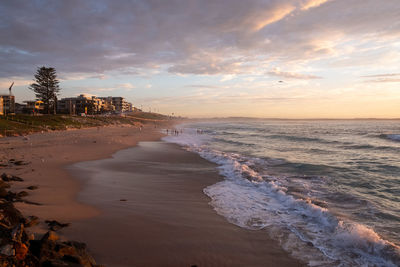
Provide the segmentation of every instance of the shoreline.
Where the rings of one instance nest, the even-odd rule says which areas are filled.
[[[153,141],[149,142],[140,142],[137,146],[119,151],[110,158],[95,161],[81,162],[71,168],[71,173],[79,179],[86,181],[86,186],[78,197],[83,202],[98,207],[101,211],[101,215],[95,218],[83,220],[65,229],[66,234],[73,239],[86,242],[97,260],[107,266],[175,266],[266,266],[304,266],[304,264],[295,259],[282,249],[277,242],[271,239],[266,231],[255,231],[242,228],[230,223],[223,217],[217,214],[209,203],[211,199],[202,191],[208,186],[219,182],[223,179],[216,170],[217,165],[202,158],[198,155],[184,150],[180,146],[162,141]]]
[[[101,214],[100,209],[80,202],[78,196],[85,186],[85,182],[77,179],[70,174],[67,167],[75,163],[80,162],[108,159],[115,153],[124,149],[137,147],[138,142],[159,140],[164,135],[157,129],[155,131],[154,125],[146,125],[141,132],[136,126],[111,126],[56,132],[49,132],[41,134],[33,134],[27,137],[1,138],[0,143],[1,150],[5,152],[2,161],[12,158],[17,160],[21,160],[29,164],[20,166],[2,167],[1,171],[21,176],[25,179],[25,182],[12,185],[12,189],[17,191],[24,190],[29,186],[34,185],[40,188],[29,192],[28,201],[40,203],[40,206],[23,203],[16,203],[16,208],[20,210],[24,216],[34,215],[39,217],[40,221],[39,225],[32,227],[29,231],[40,235],[45,233],[46,229],[45,220],[56,220],[69,223],[73,226],[92,219]],[[204,203],[213,214],[221,220],[226,227],[236,227],[228,222],[214,211],[208,204],[209,200]],[[70,231],[73,227],[67,227],[58,233],[63,237],[76,237]],[[295,267],[304,265],[294,260],[290,260]],[[279,257],[272,259],[273,262],[280,261]],[[283,252],[284,257],[291,257]],[[92,249],[89,242],[89,252]],[[29,153],[25,152],[29,147]],[[274,246],[279,246],[273,242]],[[207,197],[202,193],[204,198]]]
[[[23,177],[25,182],[12,184],[12,190],[17,191],[25,190],[29,186],[38,186],[38,190],[28,191],[27,200],[41,204],[39,205],[32,205],[24,203],[16,203],[16,207],[26,216],[34,215],[39,217],[42,222],[31,230],[35,233],[44,233],[45,225],[43,220],[57,220],[70,222],[99,215],[98,210],[90,206],[77,202],[76,196],[82,188],[82,183],[71,177],[66,168],[70,165],[77,162],[100,159],[110,156],[118,150],[134,146],[140,141],[161,139],[162,133],[153,125],[144,125],[141,131],[138,126],[120,125],[62,131],[39,133],[32,134],[26,137],[9,137],[0,139],[0,147],[3,155],[1,159],[3,164],[12,159],[23,161],[24,165],[2,167],[0,171]]]

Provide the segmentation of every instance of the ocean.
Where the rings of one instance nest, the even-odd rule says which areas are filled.
[[[211,198],[210,204],[216,212],[235,225],[269,235],[279,243],[289,253],[313,266],[400,266],[400,120],[267,120],[239,119],[232,121],[214,121],[183,124],[178,126],[179,134],[165,137],[165,141],[179,144],[189,151],[197,153],[202,157],[217,164],[219,172],[225,179],[204,189],[204,193]]]

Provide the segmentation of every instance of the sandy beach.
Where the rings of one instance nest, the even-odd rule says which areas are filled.
[[[72,238],[86,241],[98,260],[108,266],[284,266],[301,266],[301,264],[287,255],[274,241],[270,240],[266,232],[246,230],[229,223],[215,212],[209,204],[209,198],[202,192],[205,187],[221,180],[215,169],[215,165],[201,158],[196,154],[184,151],[176,145],[163,142],[141,142],[135,147],[120,151],[108,159],[77,164],[70,170],[85,183],[83,190],[77,197],[81,201],[93,205],[103,212],[100,216],[78,222],[64,231]]]
[[[30,135],[26,137],[12,137],[0,139],[1,159],[3,163],[7,163],[10,159],[26,162],[26,165],[11,165],[2,167],[0,171],[23,177],[25,181],[21,183],[15,183],[13,187],[15,191],[26,190],[26,187],[33,185],[38,186],[38,190],[30,191],[28,199],[42,205],[32,205],[21,203],[16,203],[17,208],[21,210],[25,215],[35,215],[44,220],[51,219],[72,221],[95,216],[100,213],[94,208],[76,201],[76,195],[81,189],[81,183],[72,178],[64,168],[73,163],[86,160],[93,160],[108,157],[118,150],[135,145],[138,141],[149,140],[157,140],[163,135],[150,124],[141,129],[137,126],[123,125],[75,130],[39,133]],[[40,231],[40,227],[34,230]]]
[[[31,191],[27,199],[42,205],[18,203],[17,207],[26,215],[37,215],[42,223],[31,230],[41,233],[44,227],[43,221],[48,219],[71,223],[71,226],[59,231],[62,236],[87,243],[97,262],[106,266],[293,266],[303,266],[303,264],[292,258],[264,233],[242,229],[228,222],[216,213],[208,203],[209,199],[203,192],[204,188],[221,180],[213,164],[201,159],[198,155],[187,152],[175,145],[155,141],[160,139],[162,135],[158,128],[148,125],[141,130],[137,127],[127,126],[104,127],[70,131],[36,134],[26,137],[3,138],[0,143],[3,163],[11,158],[30,163],[26,165],[3,167],[2,171],[18,175],[24,178],[25,182],[14,185],[15,190],[21,190],[31,185],[39,186],[37,190]]]

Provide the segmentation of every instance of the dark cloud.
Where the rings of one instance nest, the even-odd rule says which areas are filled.
[[[378,1],[374,0],[337,0],[333,1],[317,0],[206,0],[160,0],[114,1],[96,0],[80,1],[76,0],[62,1],[38,0],[26,1],[15,0],[0,2],[0,77],[32,75],[37,66],[49,65],[64,73],[81,73],[102,74],[111,71],[134,75],[148,69],[163,67],[174,73],[211,74],[231,74],[248,72],[254,69],[248,62],[261,62],[274,59],[284,61],[317,58],[330,55],[334,52],[336,39],[345,36],[376,38],[400,34],[400,6],[397,0]]]

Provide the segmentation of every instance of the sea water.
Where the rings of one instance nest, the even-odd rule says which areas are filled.
[[[211,198],[211,204],[217,213],[225,217],[228,221],[241,227],[260,231],[260,234],[268,234],[279,242],[282,247],[294,256],[305,261],[311,266],[400,266],[400,121],[392,120],[332,120],[328,121],[296,120],[256,120],[245,119],[232,121],[217,121],[192,123],[179,126],[180,135],[168,135],[164,140],[177,143],[208,160],[216,163],[223,180],[204,189],[204,193]]]

